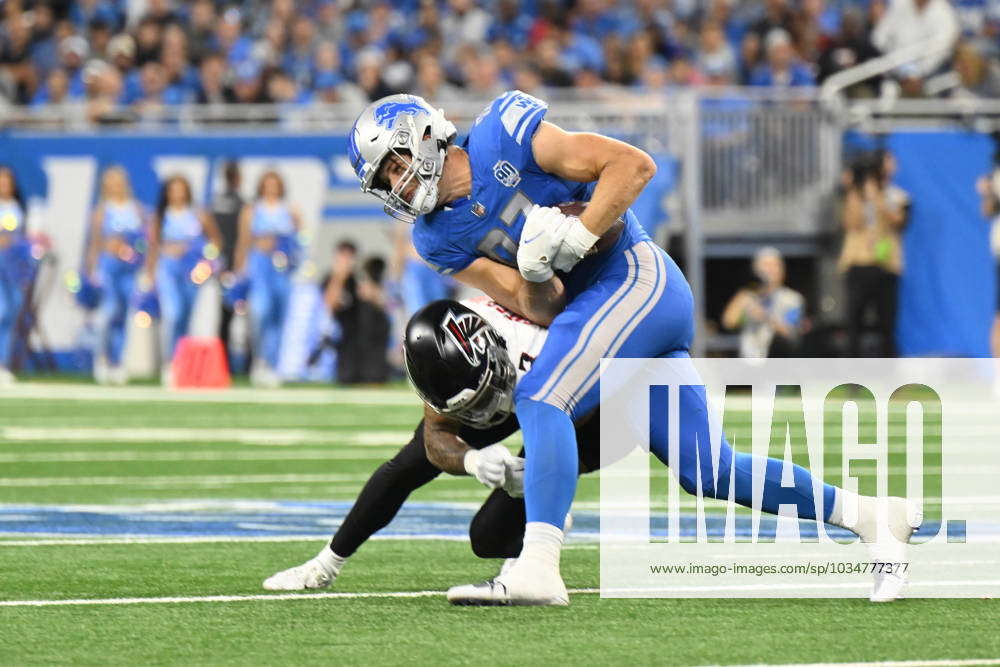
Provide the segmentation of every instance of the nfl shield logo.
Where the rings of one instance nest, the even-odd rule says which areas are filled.
[[[500,160],[493,166],[493,171],[495,176],[500,183],[506,187],[516,187],[520,181],[520,175],[517,169],[509,162],[505,160]]]
[[[478,217],[484,217],[486,213],[486,209],[484,205],[479,202],[475,202],[472,207],[471,210],[474,215]]]

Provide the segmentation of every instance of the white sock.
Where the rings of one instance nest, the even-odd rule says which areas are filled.
[[[853,530],[860,518],[859,514],[860,510],[860,497],[857,493],[836,487],[835,491],[833,507],[829,518],[828,523],[851,530]]]
[[[327,544],[316,557],[327,570],[339,575],[340,571],[346,562],[347,558],[337,555]]]
[[[848,529],[858,535],[864,543],[875,542],[878,538],[878,526],[880,514],[880,507],[879,497],[865,496],[838,488],[835,495],[834,508],[830,516],[829,523]]]
[[[526,525],[522,551],[518,559],[518,564],[524,563],[534,563],[546,568],[552,568],[558,572],[560,564],[560,555],[564,537],[563,531],[553,525],[543,522],[528,522]]]

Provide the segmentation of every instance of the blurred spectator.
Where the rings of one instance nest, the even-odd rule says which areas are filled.
[[[753,24],[750,29],[752,33],[756,34],[759,40],[763,43],[773,31],[780,30],[790,35],[794,29],[794,15],[788,4],[787,0],[765,0],[763,4],[764,15]]]
[[[254,351],[254,365],[251,371],[251,381],[255,386],[276,387],[282,383],[278,371],[283,333],[292,286],[291,276],[298,263],[299,247],[298,235],[302,228],[302,218],[298,208],[287,202],[285,183],[279,172],[271,170],[264,173],[258,182],[255,203],[244,206],[240,215],[238,245],[235,258],[235,271],[249,280],[247,301],[252,324]]]
[[[239,193],[242,178],[238,162],[232,160],[227,162],[223,168],[224,189],[214,195],[211,206],[211,212],[219,230],[222,243],[223,274],[222,281],[224,286],[232,286],[237,281],[234,273],[236,249],[239,231],[239,219],[244,203]],[[219,326],[219,335],[232,365],[233,357],[230,348],[230,333],[232,320],[235,313],[233,305],[226,299],[222,299]]]
[[[798,357],[800,341],[803,332],[804,298],[800,293],[784,285],[785,275],[784,259],[776,248],[766,247],[759,250],[754,256],[753,265],[754,280],[749,286],[738,291],[729,302],[722,315],[722,325],[728,329],[740,329],[740,356],[746,358],[779,357]]]
[[[444,56],[450,60],[455,54],[456,49],[467,43],[477,45],[486,41],[487,33],[491,26],[492,20],[489,13],[482,8],[477,6],[474,0],[448,0],[446,10],[441,18],[441,32],[445,49]]]
[[[226,85],[224,80],[226,65],[224,58],[219,53],[208,53],[201,61],[199,69],[199,86],[194,99],[200,104],[228,104],[236,101],[236,97],[232,90]]]
[[[116,103],[132,112],[106,108],[111,97],[101,96],[102,112],[90,118],[125,120],[165,116],[164,106],[193,102],[205,103],[358,104],[396,92],[417,91],[443,105],[457,98],[488,98],[514,86],[544,96],[548,87],[593,89],[609,83],[658,92],[665,86],[701,86],[712,71],[718,82],[723,72],[733,84],[782,87],[808,85],[877,55],[866,35],[873,31],[882,50],[935,34],[957,37],[959,21],[946,0],[871,0],[865,6],[851,0],[767,0],[761,3],[726,0],[574,0],[465,0],[346,3],[331,0],[297,3],[292,0],[262,0],[233,2],[153,0],[131,3],[114,0],[85,0],[75,3],[34,2],[26,12],[18,2],[7,3],[0,24],[0,100],[40,107],[48,106],[51,72],[62,68],[70,86],[64,95],[61,74],[53,78],[55,104],[84,97],[83,70],[93,61],[116,67],[124,90]],[[960,46],[951,79],[932,82],[934,91],[951,87],[952,96],[998,95],[996,44],[1000,34],[1000,13],[989,3],[972,0],[961,4],[961,21],[969,46]],[[940,70],[948,57],[929,56],[915,66],[898,72],[905,94],[923,94],[923,78]],[[878,78],[855,86],[850,95],[871,94]],[[217,108],[203,113],[209,120],[226,112]],[[97,93],[87,84],[88,101]]]
[[[199,288],[211,276],[211,267],[205,259],[204,249],[206,242],[212,242],[216,248],[222,248],[222,240],[211,214],[195,205],[189,181],[184,176],[176,175],[167,179],[161,187],[156,219],[150,230],[150,247],[146,258],[144,284],[156,284],[161,311],[162,383],[167,386],[172,385],[172,363],[177,343],[188,331],[194,305]]]
[[[838,72],[855,66],[878,55],[877,51],[871,43],[866,33],[863,16],[858,8],[847,8],[841,17],[840,30],[820,55],[818,62],[818,81],[822,82],[828,77]],[[847,94],[853,97],[863,96],[870,97],[875,96],[875,92],[871,87],[871,81],[864,81],[848,89]]]
[[[712,71],[715,76],[725,76],[731,80],[737,68],[736,57],[731,47],[725,40],[725,36],[721,26],[717,23],[711,22],[706,22],[701,31],[699,48],[697,58],[697,65],[704,72]]]
[[[357,259],[357,248],[354,243],[345,240],[338,243],[334,251],[330,272],[322,282],[324,301],[329,311],[339,326],[340,336],[335,346],[337,353],[337,381],[341,383],[351,383],[360,381],[362,371],[359,364],[363,345],[359,330],[360,322],[357,283],[354,273]]]
[[[981,210],[983,215],[991,225],[991,248],[996,262],[997,272],[997,298],[996,313],[991,332],[991,351],[994,357],[1000,358],[1000,146],[994,154],[994,167],[990,174],[981,177],[977,182],[976,187],[981,199]]]
[[[127,370],[123,364],[123,355],[126,343],[127,317],[139,270],[143,263],[147,233],[147,215],[140,203],[134,198],[127,173],[121,166],[111,166],[102,175],[99,201],[91,214],[91,222],[85,264],[85,271],[91,282],[99,287],[100,294],[98,312],[98,344],[94,354],[94,378],[100,384],[124,385],[127,381]]]
[[[995,98],[1000,97],[1000,64],[983,56],[977,46],[970,42],[962,42],[957,47],[954,58],[954,68],[958,78],[958,84],[949,94],[953,97],[964,97]]]
[[[944,49],[930,50],[924,58],[900,68],[896,74],[903,82],[904,90],[919,94],[919,87],[924,79],[938,72],[951,57],[951,48],[959,37],[959,28],[956,13],[948,0],[891,0],[887,10],[874,27],[871,37],[873,45],[885,54],[905,46],[932,40],[934,44],[944,45]]]
[[[391,325],[389,316],[386,310],[386,298],[383,283],[387,263],[380,257],[376,256],[367,258],[361,268],[362,278],[358,284],[359,326],[359,335],[364,344],[361,348],[361,375],[358,381],[368,383],[385,383],[389,378],[388,349]]]
[[[751,76],[750,85],[757,86],[786,87],[809,86],[814,85],[814,77],[807,67],[797,60],[795,53],[792,48],[789,34],[781,29],[775,29],[767,35],[766,42],[767,62],[756,69]]]
[[[381,72],[384,58],[378,51],[369,50],[357,55],[357,83],[370,102],[395,92],[383,81]]]
[[[400,287],[404,310],[407,320],[418,310],[434,301],[447,298],[454,285],[453,280],[441,275],[424,262],[414,248],[411,238],[412,233],[410,227],[399,225],[394,232],[394,252],[392,260],[392,277]]]
[[[196,0],[191,4],[190,19],[187,25],[187,34],[189,43],[191,60],[196,64],[200,63],[203,58],[216,49],[216,39],[215,35],[217,16],[215,6],[212,0]]]
[[[425,53],[418,59],[416,74],[416,82],[413,93],[423,97],[435,105],[446,106],[451,103],[462,99],[462,92],[458,88],[447,82],[438,58],[431,54]]]
[[[895,357],[895,327],[898,279],[903,267],[902,247],[900,234],[908,219],[910,195],[890,182],[896,167],[891,153],[885,152],[862,159],[846,177],[847,185],[842,211],[844,238],[839,264],[840,270],[846,272],[846,281],[849,355],[855,357],[863,356],[862,335],[868,310],[874,310],[876,326],[880,339],[878,349],[881,357]]]
[[[386,312],[384,289],[382,285],[386,266],[384,260],[378,257],[369,258],[362,264],[360,281],[355,275],[358,249],[349,241],[342,241],[336,246],[331,272],[323,281],[324,300],[340,327],[340,338],[335,347],[337,354],[337,382],[345,384],[386,382],[389,374],[387,355],[391,322]]]
[[[16,381],[10,367],[15,325],[20,314],[24,298],[22,286],[22,276],[18,275],[17,266],[14,253],[18,250],[17,246],[25,237],[25,208],[14,173],[10,168],[0,165],[0,386],[7,386]]]

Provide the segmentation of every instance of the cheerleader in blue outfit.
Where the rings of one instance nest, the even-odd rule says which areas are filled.
[[[162,187],[156,221],[150,231],[150,250],[147,261],[147,272],[155,278],[161,313],[162,380],[167,386],[172,382],[172,363],[177,341],[187,333],[198,289],[211,275],[211,260],[217,257],[222,246],[221,236],[211,216],[207,211],[194,207],[190,184],[183,176],[175,175],[166,180]]]
[[[16,322],[23,304],[24,294],[23,277],[18,274],[19,261],[14,257],[25,237],[25,210],[13,171],[8,167],[0,166],[0,386],[14,384],[15,378],[9,368],[13,344],[13,334]]]
[[[254,365],[251,371],[251,381],[255,386],[276,387],[282,383],[277,371],[281,347],[281,341],[292,286],[291,275],[297,264],[299,250],[298,233],[302,227],[302,219],[297,209],[286,203],[284,182],[276,171],[268,171],[262,175],[258,184],[256,202],[244,207],[241,215],[235,271],[248,279],[248,305],[252,326],[254,346]]]
[[[98,345],[94,355],[94,376],[97,383],[121,385],[127,383],[127,373],[122,360],[126,342],[127,316],[137,277],[148,243],[146,236],[147,211],[133,196],[128,175],[121,166],[111,166],[102,175],[100,198],[92,214],[90,236],[85,268],[91,282],[99,286],[99,332]]]

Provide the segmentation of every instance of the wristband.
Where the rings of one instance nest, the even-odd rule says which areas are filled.
[[[582,222],[579,218],[573,218],[571,225],[563,240],[563,245],[567,247],[579,258],[583,258],[599,239],[600,237],[592,233]]]
[[[466,471],[470,476],[476,477],[478,468],[479,451],[475,449],[471,448],[464,454],[463,464]]]

